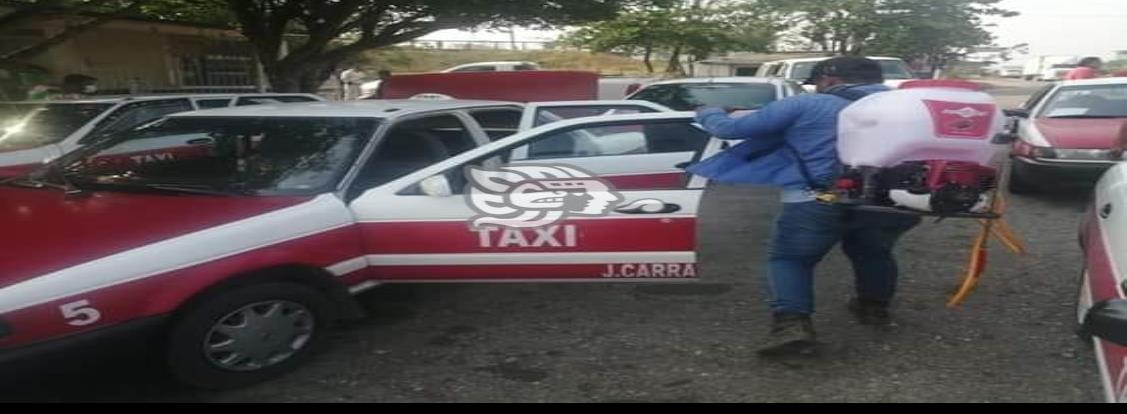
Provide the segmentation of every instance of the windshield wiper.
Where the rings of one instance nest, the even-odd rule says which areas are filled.
[[[141,184],[142,187],[160,191],[200,195],[219,196],[230,197],[228,196],[250,195],[250,192],[242,190],[231,190],[205,186],[180,185],[174,184]]]
[[[164,183],[136,182],[109,181],[107,182],[97,182],[83,183],[95,186],[99,186],[129,190],[151,191],[155,192],[174,193],[227,197],[247,195],[253,195],[254,192],[238,188],[225,188],[203,185],[195,185]]]
[[[85,190],[77,186],[66,177],[66,173],[57,170],[53,167],[48,167],[45,171],[29,174],[25,176],[15,177],[4,180],[0,180],[0,185],[8,185],[25,188],[40,189],[48,188],[63,191],[66,197],[75,197],[87,194]],[[46,178],[54,174],[58,179],[58,183],[52,182]]]

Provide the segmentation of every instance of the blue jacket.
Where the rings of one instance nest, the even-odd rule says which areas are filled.
[[[769,185],[790,190],[791,196],[784,195],[785,201],[797,202],[795,192],[806,193],[810,186],[795,157],[800,155],[813,179],[818,185],[829,185],[841,173],[837,150],[837,132],[839,113],[853,102],[833,94],[820,93],[799,95],[769,104],[758,111],[745,117],[733,119],[723,109],[715,108],[704,109],[698,113],[697,120],[707,131],[719,138],[745,142],[689,168],[690,172],[721,183]],[[879,84],[848,86],[850,90],[870,94],[889,90],[886,86]]]

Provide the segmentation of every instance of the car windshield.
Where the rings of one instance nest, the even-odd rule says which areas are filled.
[[[236,190],[240,193],[271,195],[306,195],[330,191],[352,165],[377,128],[380,121],[370,118],[216,117],[173,117],[122,133],[63,162],[65,175],[76,185],[115,188],[191,188],[212,191]]]
[[[646,88],[635,95],[630,99],[648,101],[663,105],[676,111],[690,111],[702,106],[735,108],[740,109],[757,109],[778,99],[777,89],[775,85],[763,83],[758,84],[738,83],[700,83],[692,84],[658,85]]]
[[[52,103],[48,104],[28,103],[0,104],[0,128],[3,128],[3,133],[0,137],[0,151],[34,148],[58,142],[63,140],[114,106],[114,104],[96,103]]]
[[[1127,118],[1127,83],[1123,84],[1092,86],[1062,87],[1050,100],[1040,116],[1047,118]]]
[[[875,60],[881,65],[885,79],[890,80],[900,80],[913,79],[913,76],[906,64],[899,60]],[[789,79],[800,81],[804,81],[808,79],[818,62],[796,63]]]

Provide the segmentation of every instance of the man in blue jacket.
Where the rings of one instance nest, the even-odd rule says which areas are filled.
[[[769,339],[759,352],[765,356],[811,352],[816,340],[811,317],[814,312],[814,269],[839,241],[853,264],[856,280],[856,296],[848,306],[864,325],[891,325],[889,307],[896,290],[898,271],[892,249],[899,238],[920,223],[920,219],[910,216],[856,212],[837,205],[821,203],[816,198],[820,191],[829,188],[841,171],[836,142],[839,113],[853,102],[871,94],[885,91],[882,69],[876,61],[857,57],[840,57],[821,62],[816,66],[808,83],[817,85],[817,93],[796,96],[767,105],[755,113],[742,117],[731,117],[727,109],[707,108],[699,110],[697,121],[718,138],[745,141],[740,145],[692,167],[689,171],[717,182],[781,186],[783,207],[771,248],[768,279],[774,319]]]

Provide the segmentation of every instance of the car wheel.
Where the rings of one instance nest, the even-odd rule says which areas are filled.
[[[309,359],[324,337],[329,319],[330,305],[325,296],[315,289],[293,283],[264,283],[233,288],[205,298],[181,314],[172,328],[167,347],[167,363],[174,378],[183,384],[206,389],[225,389],[242,387],[272,379],[291,371]]]
[[[1008,185],[1008,189],[1011,194],[1018,195],[1026,195],[1035,193],[1037,190],[1036,186],[1028,181],[1019,171],[1016,167],[1011,166],[1010,175],[1010,179]]]

